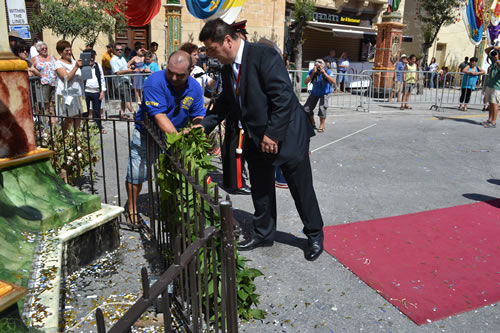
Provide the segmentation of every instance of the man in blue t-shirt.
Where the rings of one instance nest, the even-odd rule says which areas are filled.
[[[136,122],[131,145],[126,182],[128,201],[127,222],[132,226],[137,226],[141,221],[137,209],[137,199],[147,175],[147,170],[151,161],[146,161],[146,135],[142,123],[147,116],[154,121],[158,127],[166,134],[176,133],[182,128],[186,127],[190,120],[194,124],[201,122],[206,112],[203,103],[203,91],[198,82],[189,75],[193,66],[191,56],[183,51],[176,51],[169,56],[167,69],[152,74],[145,82],[142,103],[136,115]]]
[[[403,89],[404,81],[404,73],[405,67],[408,62],[408,60],[406,54],[402,54],[400,58],[400,61],[396,64],[395,69],[395,76],[392,90],[391,91],[388,102],[391,102],[393,97],[397,92],[397,102],[401,102],[401,98]]]
[[[313,87],[311,93],[305,103],[304,108],[306,112],[309,116],[313,126],[316,128],[314,118],[314,110],[319,100],[319,108],[318,115],[320,119],[320,127],[316,130],[320,133],[324,132],[325,125],[328,105],[328,94],[332,93],[332,88],[336,83],[335,78],[331,70],[327,68],[326,63],[321,59],[317,59],[313,69],[309,71],[308,77],[304,80],[306,85],[312,82]]]

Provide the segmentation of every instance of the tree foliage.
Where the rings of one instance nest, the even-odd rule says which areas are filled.
[[[44,29],[51,29],[57,36],[70,41],[72,46],[76,38],[80,38],[84,40],[86,44],[93,46],[102,32],[111,35],[120,30],[126,27],[126,19],[123,13],[124,10],[120,13],[114,10],[115,6],[125,9],[124,0],[113,0],[109,1],[91,0],[82,1],[78,0],[38,0],[40,11],[38,15],[34,15],[31,23],[34,30],[42,31]]]
[[[295,76],[295,89],[296,93],[300,93],[302,76],[300,72],[302,68],[302,45],[304,41],[303,38],[304,31],[307,25],[307,22],[313,20],[313,14],[315,10],[315,0],[296,0],[293,9],[293,15],[294,21],[292,26],[292,30],[294,30],[293,46],[296,70],[298,71],[298,75]]]
[[[460,11],[459,11],[462,0],[417,0],[419,5],[420,10],[418,14],[418,19],[420,20],[422,32],[424,39],[422,46],[422,51],[424,55],[424,58],[427,58],[428,51],[434,42],[441,28],[448,25],[455,23]]]

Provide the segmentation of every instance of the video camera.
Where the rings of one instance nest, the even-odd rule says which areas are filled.
[[[207,63],[207,67],[206,72],[201,72],[194,75],[194,78],[197,78],[207,74],[212,76],[214,80],[218,78],[222,69],[223,65],[220,63],[218,59],[214,58],[209,58]]]

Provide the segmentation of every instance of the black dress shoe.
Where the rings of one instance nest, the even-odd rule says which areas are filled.
[[[252,238],[252,239],[243,242],[238,244],[238,249],[241,251],[249,251],[254,249],[258,247],[269,247],[273,246],[274,242],[272,241],[264,240],[260,240]]]
[[[323,242],[322,237],[321,239],[313,240],[309,240],[309,244],[308,248],[305,253],[305,259],[309,261],[313,261],[317,259],[321,254],[323,251]]]
[[[245,186],[243,187],[230,192],[231,194],[235,194],[250,195],[251,193],[251,189],[247,186]]]

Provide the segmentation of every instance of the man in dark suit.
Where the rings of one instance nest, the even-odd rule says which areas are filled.
[[[309,157],[309,143],[314,131],[306,114],[293,92],[290,80],[284,64],[279,54],[273,49],[262,45],[249,43],[242,40],[231,27],[220,19],[206,22],[198,38],[206,45],[208,56],[217,58],[224,66],[222,70],[223,91],[215,106],[201,123],[206,132],[210,131],[232,111],[242,123],[246,138],[246,155],[249,168],[252,197],[255,209],[253,220],[254,228],[251,239],[239,244],[239,249],[243,251],[263,246],[272,246],[275,238],[276,226],[276,198],[274,182],[275,166],[280,166],[286,179],[299,214],[304,225],[304,232],[308,238],[308,247],[305,252],[305,258],[310,261],[317,259],[323,250],[323,222],[313,186],[312,175]]]

